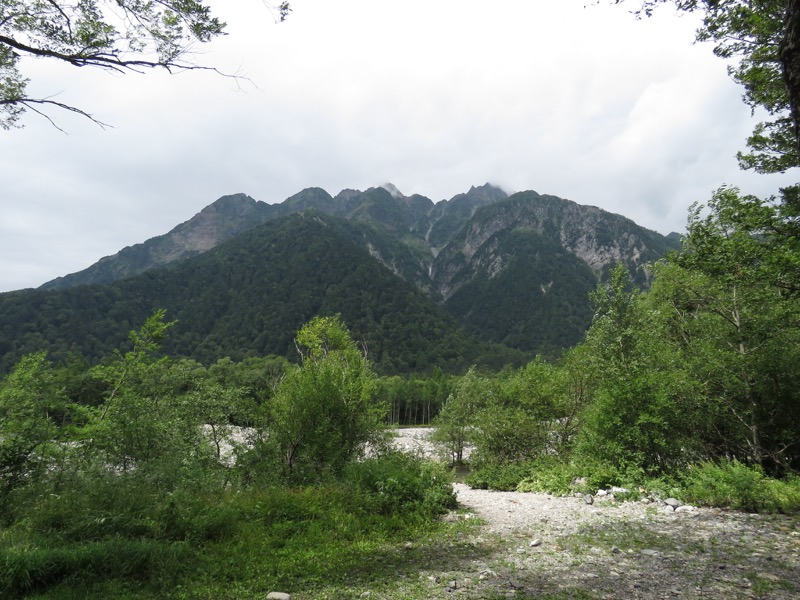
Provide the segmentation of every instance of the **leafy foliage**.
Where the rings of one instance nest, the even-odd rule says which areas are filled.
[[[456,383],[453,393],[447,398],[434,422],[435,429],[431,436],[432,441],[440,443],[454,464],[459,464],[463,461],[465,448],[472,439],[475,427],[475,416],[478,410],[487,404],[492,393],[491,383],[477,375],[475,368],[471,367],[465,375]]]
[[[748,466],[737,461],[724,460],[718,463],[704,462],[694,466],[687,471],[683,479],[683,494],[688,501],[702,505],[728,507],[749,512],[782,512],[787,513],[800,511],[800,481],[796,476],[783,481],[768,478],[758,466]]]
[[[29,0],[9,0],[0,5],[0,115],[0,127],[7,129],[15,124],[26,107],[40,113],[39,106],[53,105],[86,115],[83,111],[51,100],[32,98],[26,95],[27,80],[19,72],[19,60],[23,55],[58,60],[79,67],[87,66],[119,72],[157,67],[169,69],[197,68],[183,60],[191,41],[206,42],[223,33],[224,24],[211,15],[209,8],[199,1],[193,0],[146,2],[139,0],[125,0],[111,3],[100,0],[85,0],[76,3]]]
[[[658,322],[644,306],[640,293],[631,289],[625,268],[619,267],[614,272],[608,289],[600,286],[594,296],[597,308],[594,321],[586,342],[596,361],[597,385],[594,391],[594,401],[588,406],[578,441],[579,454],[604,461],[624,469],[633,468],[655,471],[674,468],[693,459],[696,441],[693,424],[697,417],[693,402],[695,391],[690,381],[681,376],[679,356],[670,346],[664,344]]]
[[[207,369],[197,362],[159,357],[158,345],[172,326],[159,310],[130,334],[131,349],[96,367],[84,366],[101,385],[86,407],[76,404],[60,383],[74,378],[77,363],[70,366],[68,376],[49,365],[43,352],[25,357],[0,384],[0,466],[3,470],[0,591],[3,597],[27,597],[38,593],[82,597],[228,595],[233,584],[249,596],[270,587],[303,585],[307,590],[322,579],[348,580],[360,569],[370,578],[367,558],[437,529],[436,517],[454,506],[454,495],[444,469],[408,455],[381,453],[354,463],[364,442],[374,437],[384,409],[371,400],[373,378],[367,362],[338,317],[322,317],[311,321],[298,332],[298,345],[304,348],[303,366],[287,368],[283,360],[251,358],[240,365],[224,360]],[[233,450],[241,464],[232,465],[220,451],[234,423],[250,424],[269,414],[270,438],[281,440],[280,427],[292,400],[321,410],[321,420],[307,411],[320,437],[305,440],[302,458],[306,485],[291,485],[260,456],[260,448],[244,444]],[[317,384],[317,396],[291,396],[309,382]]]
[[[380,425],[385,416],[386,407],[374,400],[374,376],[365,357],[357,348],[339,317],[317,317],[306,324],[297,334],[297,346],[304,348],[302,365],[289,369],[273,400],[267,425],[270,442],[278,446],[284,468],[294,477],[307,477],[308,471],[317,474],[327,472],[339,473],[345,465],[359,456],[367,443],[377,441]]]
[[[11,494],[19,487],[35,484],[53,470],[60,471],[67,450],[59,443],[76,423],[84,419],[80,409],[69,404],[63,390],[59,388],[54,372],[43,351],[24,357],[0,386],[0,520],[8,519],[9,502]]]

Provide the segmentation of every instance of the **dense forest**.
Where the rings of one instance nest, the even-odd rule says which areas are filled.
[[[28,290],[0,295],[0,354],[6,371],[20,356],[47,348],[53,360],[60,361],[74,354],[96,362],[124,342],[127,331],[143,322],[154,311],[165,307],[176,324],[163,349],[171,355],[188,357],[206,364],[225,357],[238,361],[247,357],[277,355],[296,361],[297,354],[292,342],[295,330],[315,315],[342,314],[354,337],[365,346],[376,369],[387,374],[429,371],[435,367],[451,372],[462,371],[475,362],[497,369],[508,363],[523,364],[526,354],[467,334],[455,319],[415,287],[396,276],[351,241],[358,229],[336,218],[312,211],[265,223],[204,254],[166,268],[156,269],[107,285],[80,285],[61,290],[44,291]]]

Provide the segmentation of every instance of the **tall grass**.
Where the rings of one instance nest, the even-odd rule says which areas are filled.
[[[389,556],[406,541],[438,530],[437,516],[456,504],[446,474],[441,468],[404,455],[391,454],[351,465],[341,477],[307,486],[269,485],[209,490],[180,488],[163,495],[135,475],[95,480],[92,492],[77,484],[71,491],[29,498],[28,514],[0,532],[0,598],[41,597],[225,597],[235,588],[240,595],[254,595],[270,589],[303,589],[338,581],[345,584],[353,578],[369,578],[377,556]]]

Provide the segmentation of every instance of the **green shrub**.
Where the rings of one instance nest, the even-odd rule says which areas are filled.
[[[526,463],[489,464],[481,466],[467,476],[465,482],[470,486],[477,489],[491,489],[503,491],[515,491],[520,482],[531,476],[535,468],[535,463],[528,462]]]
[[[787,513],[800,512],[800,479],[795,477],[784,480],[777,480],[767,477],[759,467],[746,465],[735,460],[716,463],[706,462],[688,469],[683,478],[683,495],[687,501],[702,505],[723,507],[752,512],[782,512]]]
[[[576,476],[576,466],[551,458],[543,457],[531,465],[530,475],[518,483],[516,490],[520,492],[539,492],[560,495],[569,494],[573,489],[573,481]]]
[[[421,459],[409,454],[396,451],[387,451],[379,456],[349,465],[344,473],[344,481],[349,483],[361,492],[367,494],[377,510],[383,514],[390,514],[411,509],[425,516],[430,516],[440,514],[456,506],[455,496],[447,473],[442,466]]]
[[[546,450],[549,429],[547,423],[524,408],[493,405],[478,413],[476,420],[479,424],[474,435],[476,462],[510,463],[531,461],[543,454]]]

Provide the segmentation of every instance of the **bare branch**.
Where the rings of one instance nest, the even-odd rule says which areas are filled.
[[[48,99],[38,99],[22,98],[12,102],[22,105],[45,118],[58,130],[66,134],[66,131],[57,125],[51,117],[41,110],[39,110],[35,105],[47,105],[54,106],[61,109],[78,114],[88,119],[99,126],[103,129],[113,126],[99,120],[89,113],[71,105]],[[0,104],[11,104],[11,101],[3,100]]]

